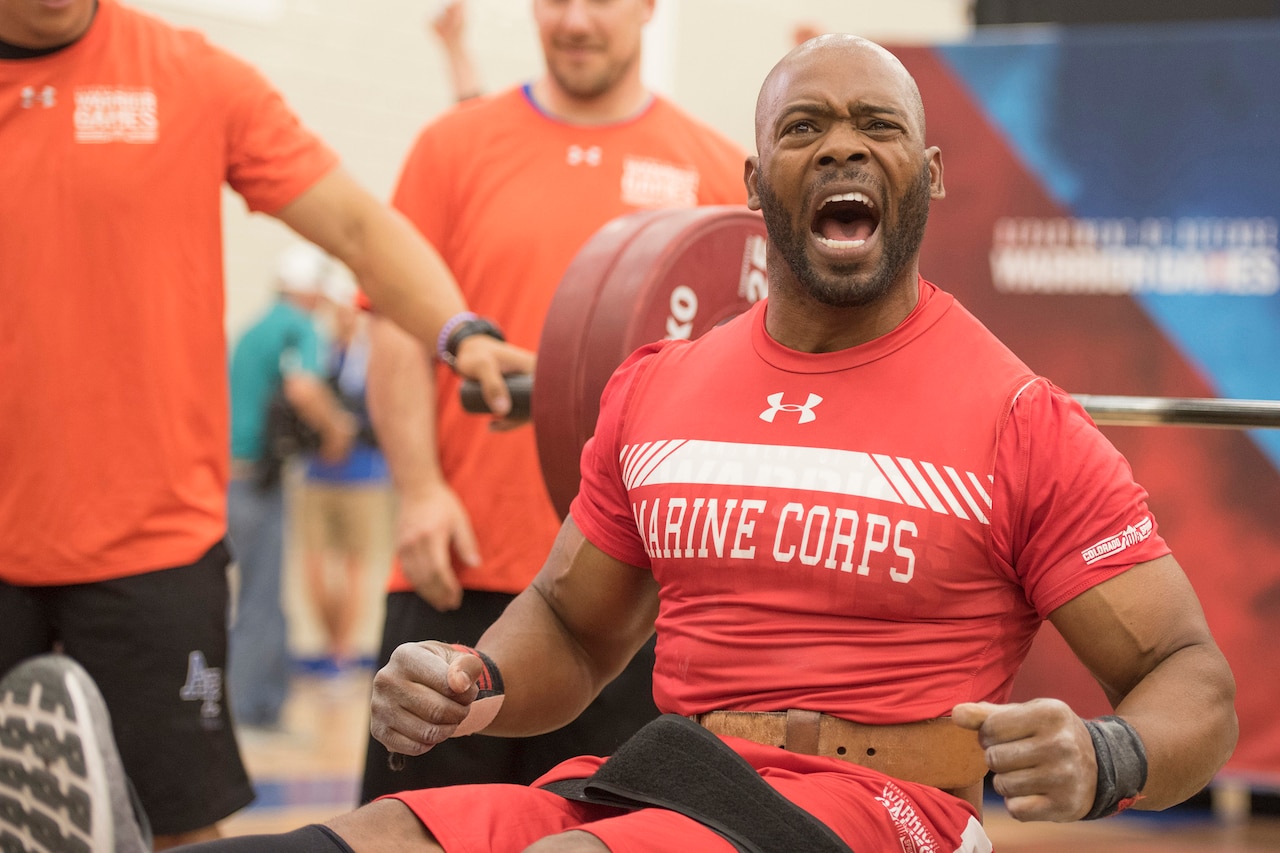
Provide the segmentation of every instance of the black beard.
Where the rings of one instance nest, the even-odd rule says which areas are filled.
[[[931,177],[927,162],[915,182],[909,186],[902,199],[897,224],[881,221],[883,250],[880,264],[860,283],[854,280],[856,265],[837,266],[831,276],[820,275],[811,265],[806,249],[810,237],[808,228],[798,229],[763,175],[758,178],[757,187],[762,211],[770,241],[790,268],[797,281],[811,297],[825,305],[840,308],[865,306],[883,297],[907,268],[922,244],[930,208]],[[850,179],[846,173],[838,178]]]

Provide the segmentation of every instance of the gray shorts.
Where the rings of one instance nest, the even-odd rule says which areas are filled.
[[[90,584],[47,587],[16,587],[0,581],[0,621],[5,639],[0,645],[0,674],[24,658],[58,648],[81,663],[99,686],[112,717],[113,729],[126,771],[138,793],[156,834],[177,834],[212,825],[252,802],[253,792],[239,754],[224,695],[228,593],[226,570],[230,557],[224,544],[218,543],[194,564]]]

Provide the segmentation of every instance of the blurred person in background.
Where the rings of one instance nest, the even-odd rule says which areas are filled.
[[[287,624],[281,597],[285,546],[285,469],[293,457],[312,446],[320,459],[334,467],[346,462],[356,444],[359,423],[345,407],[327,380],[325,350],[315,314],[325,302],[323,290],[335,262],[311,243],[297,243],[281,253],[276,270],[277,296],[264,313],[243,332],[234,345],[230,362],[232,476],[228,496],[228,535],[239,580],[229,638],[228,677],[233,718],[238,726],[276,730],[288,691],[291,666]]]
[[[642,30],[655,11],[654,0],[531,0],[546,67],[534,81],[467,101],[432,122],[420,133],[405,163],[392,201],[441,252],[474,309],[496,322],[512,343],[536,348],[554,290],[579,248],[610,219],[639,210],[712,204],[746,204],[742,175],[746,155],[742,148],[646,87],[641,78]],[[543,482],[532,428],[497,431],[461,407],[457,377],[447,370],[432,370],[419,344],[384,321],[374,321],[368,403],[398,498],[397,555],[387,594],[379,666],[386,663],[397,646],[433,636],[472,644],[538,571],[561,523]],[[577,721],[559,731],[527,739],[469,738],[452,741],[391,771],[385,747],[370,739],[361,800],[408,788],[486,781],[527,782],[564,757],[584,751],[606,754],[657,713],[650,693],[653,650],[650,644]],[[462,326],[462,335],[486,328],[474,322]]]
[[[298,492],[303,571],[307,598],[325,637],[323,672],[336,675],[359,660],[356,632],[365,613],[372,552],[389,526],[390,495],[387,466],[371,428],[365,400],[365,384],[369,354],[368,317],[356,304],[356,287],[342,267],[334,265],[324,284],[333,330],[328,352],[327,380],[342,405],[356,420],[357,436],[346,458],[334,463],[320,454],[309,455]]]

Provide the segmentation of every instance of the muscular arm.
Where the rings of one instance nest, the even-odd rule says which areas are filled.
[[[451,273],[434,248],[425,241],[401,214],[377,200],[340,167],[327,174],[276,214],[278,219],[346,264],[381,315],[389,317],[434,352],[437,335],[446,320],[467,307]],[[465,339],[458,353],[459,371],[480,381],[487,401],[495,412],[506,413],[511,407],[502,374],[531,372],[533,364],[532,354],[481,335]]]
[[[1155,811],[1178,803],[1199,791],[1228,760],[1239,733],[1234,708],[1235,684],[1227,663],[1212,639],[1196,596],[1176,560],[1167,556],[1137,566],[1085,592],[1050,614],[1050,619],[1105,690],[1117,714],[1137,730],[1148,756],[1148,777],[1136,807]],[[963,703],[952,711],[957,724],[978,730],[997,793],[1004,797],[1010,815],[1020,820],[1076,821],[1088,814],[1095,800],[1098,768],[1093,742],[1082,720],[1060,700],[1039,699],[1017,704]]]
[[[370,356],[367,371],[366,396],[370,417],[389,467],[398,502],[396,545],[402,569],[420,595],[439,610],[454,609],[461,603],[462,591],[451,565],[451,548],[456,548],[462,562],[475,565],[480,557],[466,513],[445,480],[438,459],[436,436],[435,379],[432,366],[419,343],[385,318],[374,317],[370,326]]]
[[[477,646],[498,664],[507,690],[501,708],[485,734],[524,736],[553,730],[572,720],[625,665],[652,633],[658,605],[657,585],[650,572],[619,562],[591,545],[569,517],[540,573],[483,635]],[[375,676],[371,731],[389,750],[416,755],[452,735],[475,697],[474,681],[479,673],[479,658],[454,651],[436,641],[398,647],[390,663]]]
[[[1141,736],[1149,759],[1149,779],[1136,808],[1159,809],[1179,803],[1202,789],[1229,758],[1239,732],[1234,707],[1235,683],[1227,663],[1210,634],[1200,605],[1186,576],[1172,556],[1142,564],[1086,592],[1055,611],[1049,617],[1106,692],[1118,715],[1127,720]]]
[[[650,572],[613,559],[590,543],[569,516],[565,521],[547,560],[527,590],[520,594],[476,645],[498,663],[506,681],[506,700],[489,733],[515,735],[552,730],[574,719],[623,668],[653,633],[658,607],[658,586]]]

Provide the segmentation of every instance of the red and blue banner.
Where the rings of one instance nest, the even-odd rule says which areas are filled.
[[[928,142],[942,148],[947,198],[934,204],[922,262],[923,275],[951,291],[1034,369],[1075,394],[1280,399],[1280,22],[1249,22],[1079,27],[1025,27],[989,30],[960,45],[893,48],[920,84],[928,115]],[[1105,426],[1147,489],[1162,532],[1190,577],[1237,678],[1241,739],[1226,773],[1266,786],[1280,784],[1280,676],[1269,656],[1280,635],[1280,430]],[[1051,629],[1044,630],[1019,681],[1018,698],[1059,695],[1087,716],[1109,711],[1101,692]]]

